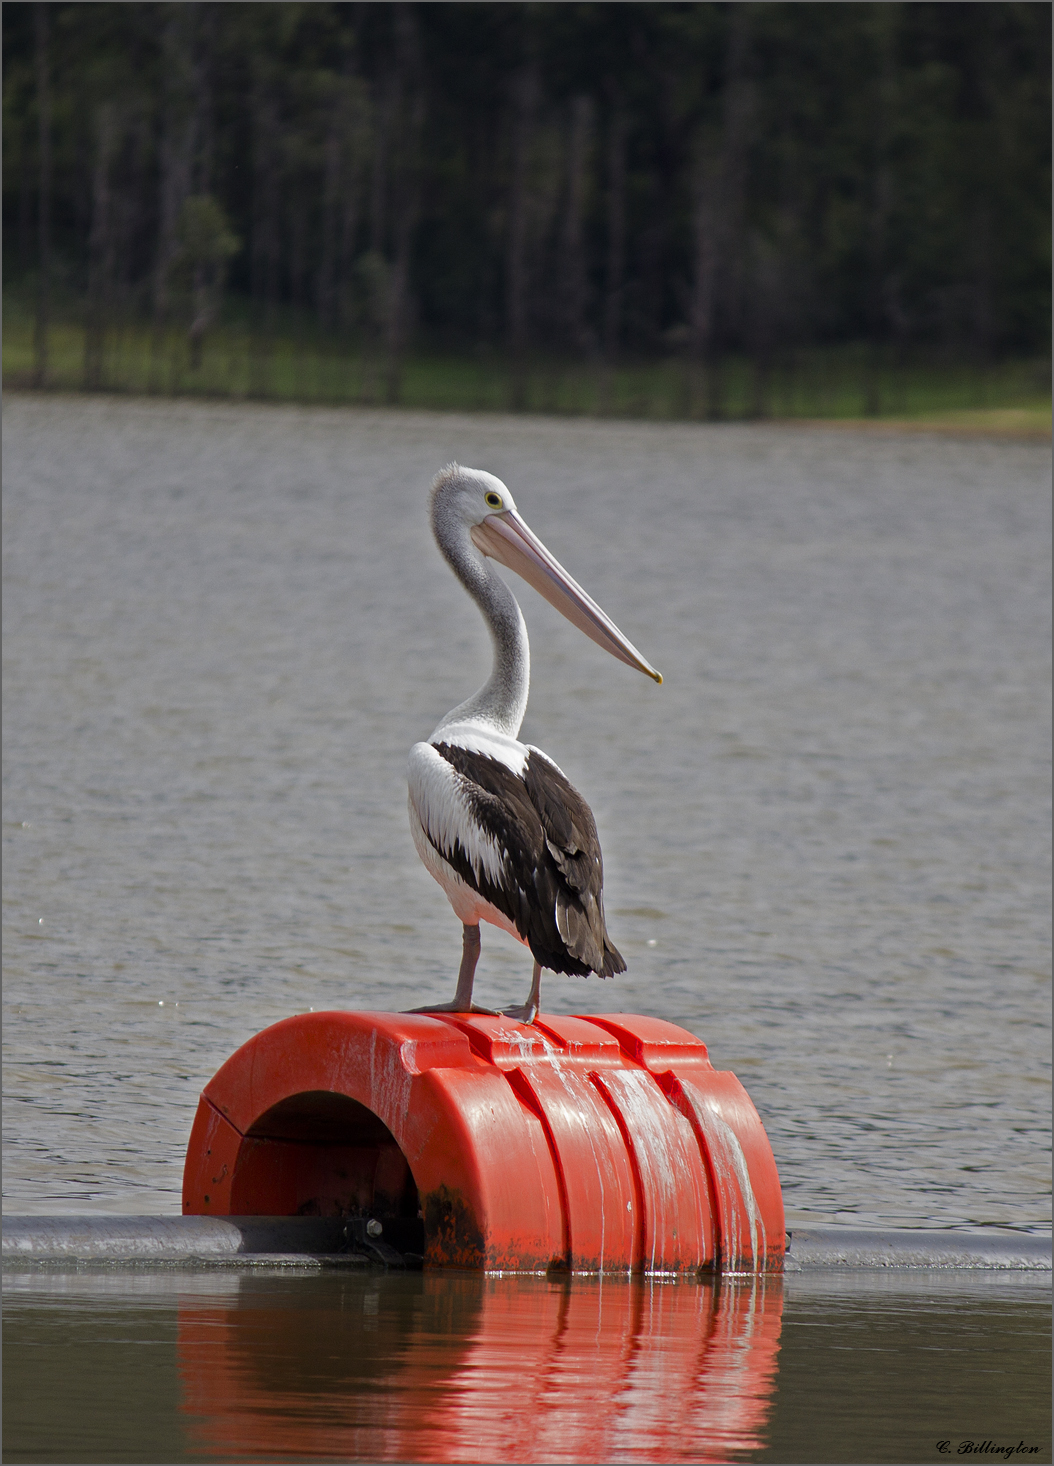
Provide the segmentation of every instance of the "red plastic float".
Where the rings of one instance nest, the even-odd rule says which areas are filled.
[[[183,1211],[195,1215],[339,1215],[376,1217],[394,1246],[423,1251],[427,1264],[502,1270],[692,1272],[701,1269],[780,1271],[786,1242],[782,1198],[773,1155],[756,1110],[734,1074],[713,1070],[704,1043],[673,1024],[644,1016],[543,1017],[530,1026],[492,1016],[335,1012],[304,1014],[282,1021],[251,1039],[225,1063],[202,1092],[184,1169]]]

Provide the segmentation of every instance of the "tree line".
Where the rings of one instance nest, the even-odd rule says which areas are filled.
[[[719,416],[723,364],[734,354],[752,361],[759,398],[780,355],[817,343],[866,342],[876,361],[924,347],[989,358],[1048,351],[1050,310],[1050,5],[1027,3],[246,3],[51,3],[4,5],[4,231],[6,283],[33,298],[38,377],[46,378],[49,324],[72,311],[84,327],[85,385],[101,385],[105,336],[119,318],[148,322],[158,344],[178,326],[193,362],[223,309],[245,318],[264,370],[276,333],[293,328],[367,351],[391,400],[398,400],[400,366],[411,343],[500,355],[515,367],[539,351],[610,364],[630,356],[683,358],[697,413]]]

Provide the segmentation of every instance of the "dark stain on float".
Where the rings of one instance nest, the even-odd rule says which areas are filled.
[[[427,1262],[449,1267],[482,1268],[485,1260],[484,1238],[475,1214],[459,1192],[443,1185],[424,1196],[422,1208],[425,1242],[425,1257]]]

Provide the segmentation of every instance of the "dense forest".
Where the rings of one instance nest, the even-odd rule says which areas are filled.
[[[136,322],[159,354],[177,331],[191,372],[223,323],[240,323],[261,391],[282,333],[374,361],[377,396],[397,400],[407,351],[425,349],[511,363],[511,406],[525,390],[515,368],[539,354],[597,364],[656,359],[683,363],[694,414],[719,415],[723,362],[748,361],[760,412],[768,376],[792,351],[857,343],[867,360],[886,362],[924,351],[979,360],[1049,352],[1051,7],[1045,3],[548,3],[64,3],[4,4],[4,287],[36,329],[36,379],[47,377],[49,332],[66,322],[81,331],[84,385],[104,385],[114,333]]]

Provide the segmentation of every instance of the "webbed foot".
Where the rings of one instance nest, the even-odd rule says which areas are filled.
[[[407,1013],[471,1013],[493,1016],[501,1016],[497,1011],[471,1003],[467,1007],[455,999],[448,1002],[431,1004],[409,1010],[401,1010]]]
[[[538,1004],[525,1003],[516,1007],[502,1009],[500,1015],[526,1024],[532,1024],[537,1016],[538,1010]]]
[[[535,961],[533,970],[531,987],[526,1002],[518,1006],[502,1010],[502,1015],[527,1024],[533,1023],[538,1014],[540,1003],[540,982],[541,968],[539,963]]]

